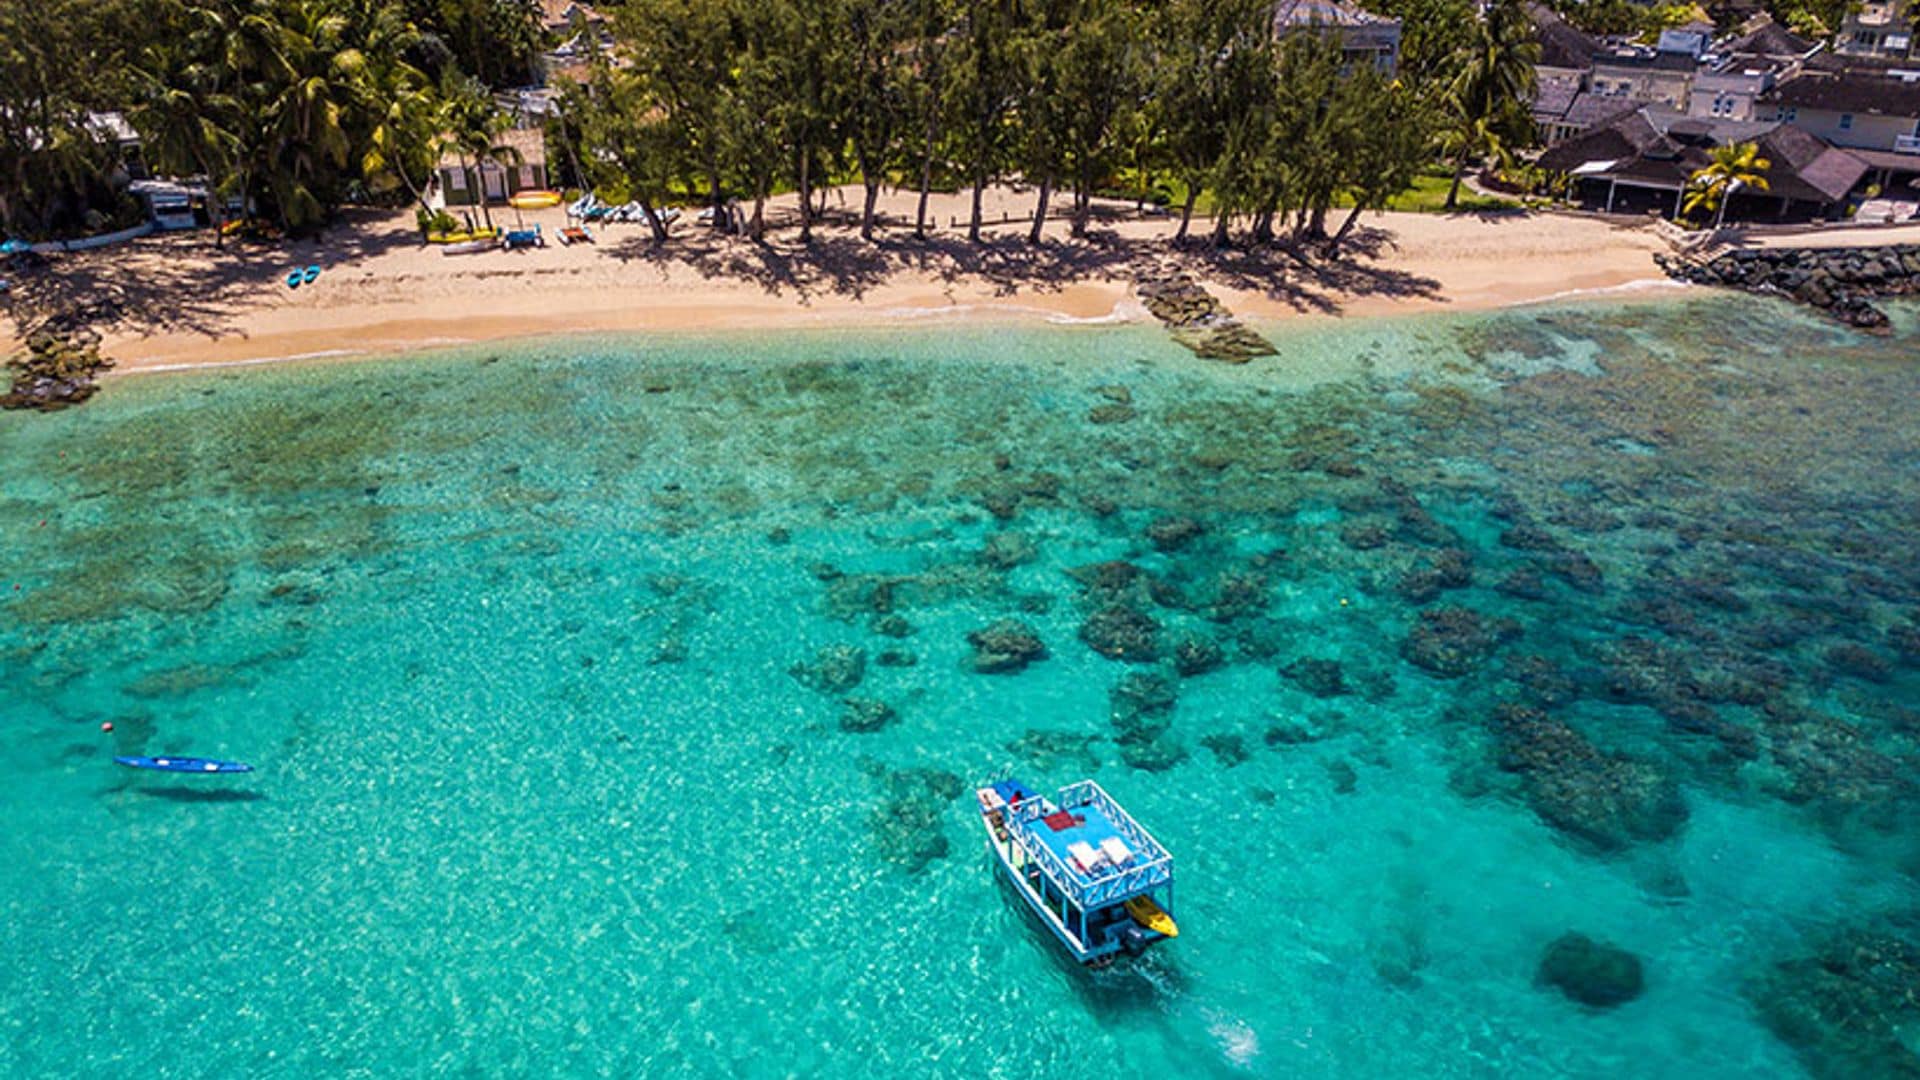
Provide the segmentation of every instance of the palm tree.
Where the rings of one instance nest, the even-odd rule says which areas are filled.
[[[370,125],[360,143],[360,171],[369,181],[390,176],[398,180],[425,214],[432,215],[423,186],[413,180],[416,166],[423,176],[432,169],[445,145],[446,133],[440,124],[441,104],[423,72],[402,58],[420,43],[422,36],[398,6],[378,2],[370,13],[363,43],[338,55],[334,65],[352,79],[352,90]]]
[[[1770,188],[1765,173],[1770,169],[1770,160],[1760,157],[1757,142],[1719,145],[1710,150],[1710,163],[1691,174],[1683,210],[1689,216],[1701,208],[1717,210],[1714,229],[1719,229],[1723,223],[1727,203],[1736,191],[1746,188],[1764,192]]]
[[[506,129],[506,120],[494,106],[484,87],[470,79],[452,78],[443,89],[444,112],[442,116],[449,141],[459,155],[463,171],[469,158],[482,170],[488,162],[510,167],[520,165],[520,155],[513,147],[501,144],[498,137]],[[486,227],[493,227],[484,187],[484,177],[480,177],[475,193]]]
[[[1541,50],[1522,0],[1495,0],[1474,28],[1457,59],[1459,66],[1444,96],[1452,117],[1443,137],[1443,145],[1456,162],[1453,180],[1445,206],[1454,209],[1466,170],[1476,156],[1491,155],[1505,159],[1507,145],[1515,131],[1524,131],[1528,121],[1527,106],[1536,85],[1535,67]]]

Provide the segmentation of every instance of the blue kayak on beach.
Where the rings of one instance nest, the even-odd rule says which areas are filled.
[[[129,767],[158,771],[186,773],[244,773],[253,771],[253,766],[243,763],[187,757],[116,756],[114,760],[117,764]]]

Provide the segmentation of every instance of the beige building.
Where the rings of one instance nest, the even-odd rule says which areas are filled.
[[[1835,52],[1844,55],[1900,60],[1920,56],[1920,50],[1915,49],[1912,0],[1869,0],[1851,6],[1835,39]]]

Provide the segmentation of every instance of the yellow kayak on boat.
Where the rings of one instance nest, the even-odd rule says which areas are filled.
[[[1178,928],[1173,918],[1166,912],[1149,896],[1143,895],[1125,901],[1124,906],[1129,916],[1139,925],[1169,938],[1178,937]]]
[[[557,206],[562,200],[561,192],[529,189],[512,195],[508,200],[511,206],[521,209],[537,209]]]

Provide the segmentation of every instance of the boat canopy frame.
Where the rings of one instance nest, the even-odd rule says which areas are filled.
[[[1024,799],[1008,808],[1008,834],[1023,854],[1038,866],[1054,886],[1083,913],[1108,907],[1172,883],[1172,855],[1093,780],[1083,780],[1060,789],[1060,806],[1051,809],[1045,799]],[[1109,819],[1135,856],[1130,865],[1090,876],[1071,869],[1046,843],[1031,835],[1038,822],[1056,809],[1064,812],[1089,805],[1096,807]]]

